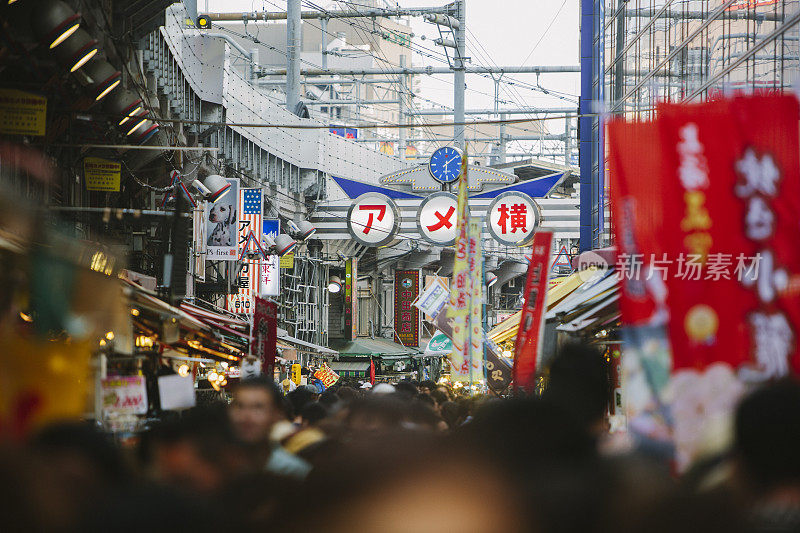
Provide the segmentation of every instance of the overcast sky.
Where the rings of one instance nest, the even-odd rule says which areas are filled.
[[[467,26],[468,30],[467,55],[472,57],[473,65],[487,65],[487,55],[495,65],[578,65],[579,0],[467,0]],[[231,12],[262,10],[272,11],[285,10],[286,0],[198,0],[198,10],[203,11],[208,6],[208,10]],[[506,85],[500,97],[508,102],[507,106],[568,106],[572,104],[532,90],[520,88],[514,90]],[[493,106],[493,81],[475,75],[467,75],[466,108],[487,108]],[[420,93],[424,97],[452,107],[453,96],[452,75],[423,77]],[[538,81],[543,87],[567,93],[576,101],[579,85],[579,73],[569,74],[544,74]],[[432,39],[439,36],[434,26],[416,18],[412,21],[415,45],[433,48]],[[399,6],[406,7],[445,5],[445,0],[398,0]],[[414,65],[442,65],[432,59],[415,54]],[[511,77],[533,84],[537,81],[536,75],[517,74]],[[329,5],[327,0],[315,0],[321,5]],[[423,41],[418,37],[424,34],[429,38]],[[534,48],[546,30],[546,34],[539,44]]]

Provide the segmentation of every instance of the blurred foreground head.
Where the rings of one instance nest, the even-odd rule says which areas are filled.
[[[191,495],[198,494],[206,495],[219,491],[232,479],[247,473],[255,468],[248,461],[249,457],[245,449],[235,437],[223,405],[213,405],[193,408],[178,418],[161,422],[153,428],[143,441],[144,453],[150,473],[154,480]]]
[[[265,444],[269,441],[270,431],[275,423],[285,418],[285,411],[283,407],[283,396],[278,386],[272,381],[264,377],[259,377],[244,380],[235,387],[232,394],[233,398],[229,409],[229,413],[234,432],[239,439],[248,444]]]
[[[601,353],[594,348],[586,345],[574,343],[563,346],[550,365],[549,374],[549,381],[543,397],[553,404],[565,410],[576,422],[595,433],[602,429],[608,409],[610,387],[607,366]]]
[[[751,490],[761,496],[768,496],[770,492],[778,490],[794,490],[797,502],[800,506],[800,455],[797,450],[800,439],[800,383],[788,380],[766,386],[756,391],[742,401],[736,413],[735,426],[735,452],[745,480]]]
[[[329,532],[362,531],[437,533],[447,531],[467,531],[476,533],[529,531],[533,530],[513,487],[508,484],[502,473],[495,471],[480,457],[465,450],[452,448],[430,433],[398,431],[364,435],[317,467],[308,478],[306,501],[314,502],[314,513],[296,513],[292,510],[287,514],[302,517],[292,528],[298,531],[324,530]]]

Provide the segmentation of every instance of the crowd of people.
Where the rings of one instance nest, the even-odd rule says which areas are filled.
[[[166,413],[131,445],[122,446],[87,422],[65,422],[49,426],[24,443],[7,443],[0,451],[2,531],[338,531],[601,532],[723,531],[732,532],[800,531],[800,459],[795,451],[800,438],[800,384],[791,381],[769,384],[743,399],[735,415],[735,438],[728,452],[706,459],[683,474],[675,472],[670,451],[637,443],[623,452],[608,445],[608,380],[599,352],[577,345],[564,348],[550,367],[548,385],[541,397],[454,398],[450,390],[429,381],[378,385],[368,391],[337,385],[319,394],[303,386],[285,395],[278,385],[263,377],[242,381],[230,390],[230,401],[206,405],[181,413]]]

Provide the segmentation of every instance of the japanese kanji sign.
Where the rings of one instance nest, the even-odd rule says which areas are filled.
[[[450,300],[446,313],[446,318],[453,321],[446,326],[452,330],[453,353],[450,358],[451,380],[463,382],[471,380],[472,368],[470,361],[471,348],[470,337],[471,330],[468,317],[470,311],[472,294],[471,279],[469,269],[469,226],[470,222],[468,198],[467,167],[468,154],[465,148],[462,158],[462,168],[458,181],[456,238],[454,248],[454,254]],[[442,325],[439,329],[445,330]]]
[[[513,371],[515,389],[523,389],[531,392],[535,386],[536,367],[541,347],[542,324],[544,315],[550,254],[552,247],[552,232],[538,231],[534,237],[532,245],[532,254],[523,296],[524,300],[518,333],[515,345],[515,355]]]
[[[321,368],[314,373],[314,376],[322,382],[322,384],[326,389],[331,387],[336,384],[340,377],[338,374],[325,364],[323,364]]]
[[[358,258],[348,258],[346,262],[345,271],[345,284],[344,288],[345,304],[345,338],[349,340],[356,340],[358,332],[358,320],[357,316],[358,310],[358,303],[357,272]]]
[[[104,159],[92,157],[88,157],[84,159],[84,177],[87,190],[92,191],[118,192],[120,189],[121,163]]]
[[[263,296],[278,296],[280,291],[280,258],[275,255],[269,255],[266,261],[262,261],[262,265],[260,281],[260,294]],[[264,219],[262,224],[263,232],[262,236],[270,236],[274,241],[280,232],[280,219]]]
[[[237,252],[241,266],[236,279],[238,290],[233,294],[228,296],[227,306],[229,310],[237,313],[252,314],[254,309],[253,297],[259,293],[264,263],[268,256],[264,255],[262,239],[263,226],[262,221],[262,190],[257,188],[241,188],[239,192],[239,202],[237,208],[240,214],[238,222],[238,247]]]
[[[451,193],[439,192],[429,196],[422,201],[417,216],[417,224],[420,235],[432,243],[444,246],[449,246],[455,243],[457,215],[457,197]]]
[[[347,219],[348,228],[352,237],[360,243],[367,246],[381,246],[391,241],[397,233],[399,224],[399,212],[393,200],[381,193],[365,193],[357,198],[350,207]]]
[[[531,197],[524,193],[513,191],[508,191],[497,196],[492,202],[487,210],[486,221],[487,228],[492,236],[500,243],[511,246],[517,246],[527,244],[531,241],[540,221],[540,214],[538,206]]]
[[[620,253],[618,266],[623,272],[623,320],[631,324],[659,314],[659,309],[668,309],[673,372],[688,369],[699,372],[716,363],[725,363],[737,372],[740,379],[751,382],[777,378],[800,368],[797,331],[800,320],[800,304],[794,280],[800,272],[800,250],[796,245],[797,214],[800,210],[800,162],[797,121],[798,105],[795,96],[755,96],[724,99],[699,105],[661,105],[658,122],[646,124],[611,123],[609,130],[614,200],[612,204]],[[649,175],[647,191],[640,183],[642,175]],[[648,165],[656,174],[641,173]]]
[[[45,135],[47,98],[37,95],[12,89],[0,89],[0,133],[5,134],[29,135],[40,136]]]
[[[419,309],[413,305],[420,293],[420,270],[397,270],[395,274],[395,280],[394,289],[395,293],[394,304],[394,319],[395,341],[405,346],[414,347],[419,347],[421,321]]]
[[[272,377],[274,368],[277,351],[277,304],[258,297],[254,298],[255,309],[253,319],[252,335],[253,355],[261,362],[263,375]]]

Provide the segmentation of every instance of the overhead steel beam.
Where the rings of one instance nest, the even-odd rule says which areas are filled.
[[[310,76],[330,76],[334,75],[351,76],[386,75],[414,75],[451,74],[456,72],[448,67],[428,67],[382,68],[348,69],[301,69],[301,75]],[[565,66],[499,66],[495,67],[477,66],[466,67],[463,72],[470,74],[539,74],[562,73],[579,73],[581,68],[577,65],[569,65]],[[278,75],[286,75],[286,69],[262,69],[261,76]]]
[[[338,100],[304,100],[305,105],[326,106],[334,106],[357,105],[368,105],[391,104],[399,104],[399,99],[389,100],[358,100],[340,99]]]
[[[481,115],[504,114],[510,115],[521,114],[538,114],[542,113],[553,114],[577,114],[577,106],[571,108],[567,107],[563,108],[540,108],[502,109],[498,110],[490,109],[479,109],[465,110],[464,115]],[[422,110],[408,111],[406,115],[421,116],[454,115],[454,110],[436,109],[426,109]]]
[[[399,83],[397,79],[393,78],[376,78],[354,79],[324,78],[306,78],[305,80],[301,80],[301,84],[312,85],[343,85],[368,84],[387,83],[385,84]],[[282,86],[286,84],[286,79],[259,79],[257,85],[268,85]]]
[[[545,135],[506,135],[506,141],[543,141],[564,140],[565,134],[547,134]],[[431,142],[448,141],[453,138],[444,135],[441,137],[407,139],[409,143],[420,142]],[[499,136],[497,137],[481,137],[467,138],[466,142],[500,142]],[[351,139],[356,142],[396,142],[398,139],[363,138]]]
[[[696,11],[682,11],[678,6],[674,11],[659,13],[660,9],[642,8],[630,9],[626,9],[623,16],[626,18],[650,18],[657,17],[662,19],[687,20],[704,20],[708,18],[710,12]],[[749,12],[746,10],[725,11],[719,18],[725,20],[745,20],[768,21],[783,21],[786,17],[780,13],[761,13]]]
[[[385,17],[383,18],[410,16],[422,16],[426,14],[450,14],[448,5],[437,7],[402,8],[390,9],[378,9],[374,8],[355,10],[341,10],[337,9],[318,11],[301,11],[301,19],[329,19]],[[212,21],[228,21],[232,22],[286,20],[287,16],[286,12],[242,12],[228,13],[214,12],[201,14]]]

